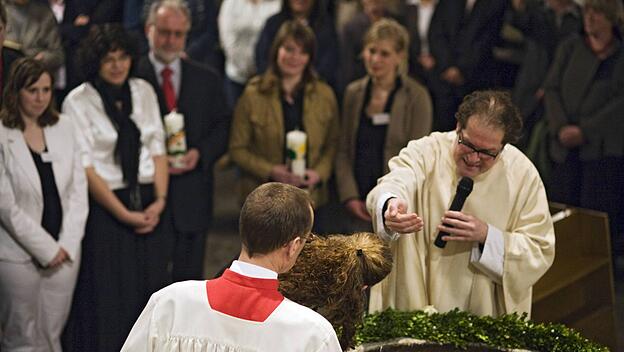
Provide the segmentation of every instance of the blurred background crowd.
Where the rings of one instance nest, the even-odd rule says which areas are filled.
[[[203,271],[205,238],[213,217],[213,167],[235,168],[237,188],[230,193],[241,201],[262,182],[278,181],[309,189],[315,203],[316,233],[348,233],[373,229],[364,201],[378,178],[387,172],[387,162],[412,140],[436,131],[456,130],[455,112],[465,95],[478,89],[508,90],[524,117],[524,134],[517,146],[531,158],[543,178],[550,201],[603,211],[609,214],[614,264],[624,255],[624,91],[623,2],[619,0],[128,0],[2,0],[0,11],[0,87],[3,91],[0,139],[2,205],[0,209],[0,299],[2,323],[0,349],[7,351],[36,342],[58,351],[66,319],[63,350],[118,351],[150,294],[173,281],[211,277]],[[166,115],[175,110],[183,115],[187,148],[177,165],[167,158]],[[306,133],[305,171],[293,172],[286,136],[297,129]],[[44,314],[45,333],[32,331],[29,321]],[[25,277],[33,278],[21,287],[7,289]],[[20,236],[20,229],[38,233],[37,237]],[[15,204],[24,209],[18,216],[10,207]],[[43,296],[52,298],[30,306]],[[42,205],[29,210],[38,198]]]

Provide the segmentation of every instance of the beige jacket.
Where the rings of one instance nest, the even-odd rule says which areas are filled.
[[[432,105],[429,93],[421,84],[406,76],[401,76],[402,84],[395,95],[390,114],[390,122],[387,129],[384,150],[384,174],[388,172],[387,164],[390,158],[398,154],[400,150],[406,146],[409,141],[428,135],[431,129],[432,121]],[[356,141],[358,128],[365,97],[366,86],[371,78],[367,76],[351,83],[345,91],[342,119],[342,131],[336,161],[336,181],[341,203],[353,198],[359,198],[359,192],[353,171],[356,151]]]
[[[229,153],[232,159],[243,171],[240,180],[240,193],[242,201],[254,189],[261,184],[269,181],[271,168],[275,165],[284,163],[284,123],[279,89],[277,85],[269,94],[264,94],[259,91],[260,77],[256,77],[250,81],[235,108],[229,144]],[[307,168],[315,170],[321,176],[321,182],[311,191],[311,196],[317,207],[325,203],[328,198],[327,181],[331,175],[339,134],[338,108],[334,93],[327,84],[317,81],[305,85],[303,108],[303,123],[308,137]]]

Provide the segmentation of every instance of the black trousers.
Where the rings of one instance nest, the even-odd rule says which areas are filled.
[[[192,232],[184,232],[174,231],[175,243],[173,247],[172,262],[172,279],[174,282],[190,280],[203,280],[204,276],[203,272],[205,251],[206,231]]]
[[[151,294],[170,283],[166,265],[170,260],[170,251],[173,241],[171,234],[167,232],[168,208],[161,215],[161,220],[153,232],[146,234],[136,234],[133,228],[119,221],[101,205],[90,198],[90,209],[82,246],[82,261],[70,315],[64,334],[64,351],[87,351],[98,352],[119,351],[136,320],[145,306]],[[153,185],[141,185],[141,198],[145,206],[154,200]],[[121,202],[128,206],[130,192],[126,189],[114,191]]]

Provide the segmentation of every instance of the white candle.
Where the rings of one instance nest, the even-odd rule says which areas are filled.
[[[286,143],[288,155],[287,158],[290,164],[291,172],[301,177],[305,177],[306,163],[306,144],[307,136],[305,132],[297,130],[293,130],[286,134]]]
[[[174,110],[164,116],[164,122],[167,139],[167,151],[172,160],[171,165],[174,167],[180,168],[185,166],[182,157],[187,153],[187,149],[184,126],[184,116]]]
[[[292,173],[301,177],[304,178],[305,174],[306,167],[306,163],[305,159],[300,159],[302,160],[292,160],[290,166]]]
[[[179,131],[184,129],[184,119],[183,115],[174,110],[164,116],[164,122],[166,130],[168,135],[173,134]]]

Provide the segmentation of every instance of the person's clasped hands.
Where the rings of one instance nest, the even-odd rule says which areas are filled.
[[[273,166],[270,173],[270,179],[274,181],[292,185],[297,187],[304,188],[308,187],[312,188],[321,181],[320,175],[315,170],[311,169],[306,169],[305,173],[305,177],[301,177],[295,174],[290,171],[287,165],[283,164],[279,164]]]

